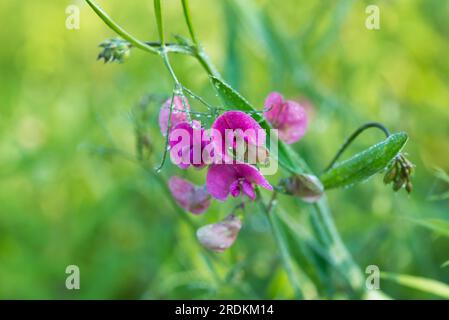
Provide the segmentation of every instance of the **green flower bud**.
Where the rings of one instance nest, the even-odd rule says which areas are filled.
[[[103,59],[105,63],[113,62],[116,61],[120,63],[123,63],[125,59],[129,58],[130,52],[130,44],[124,40],[120,39],[109,39],[100,44],[100,47],[104,49],[98,54],[98,60]]]
[[[414,165],[406,158],[404,154],[400,154],[394,158],[389,166],[387,171],[384,177],[384,183],[387,184],[392,183],[394,192],[399,190],[405,186],[406,192],[411,193],[413,189],[413,186],[411,182],[411,177],[413,174]]]

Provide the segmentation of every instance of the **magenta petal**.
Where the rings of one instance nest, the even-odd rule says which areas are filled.
[[[224,135],[226,129],[234,129],[232,130],[240,129],[244,130],[251,129],[257,130],[262,128],[257,121],[247,114],[241,111],[227,111],[217,118],[213,124],[212,128],[220,131]]]
[[[269,182],[266,179],[260,172],[257,168],[251,165],[245,164],[235,164],[233,166],[238,173],[238,176],[247,180],[252,184],[255,184],[260,186],[268,190],[272,190],[273,189]]]
[[[196,186],[188,181],[183,179],[176,176],[174,176],[169,179],[168,185],[173,197],[176,201],[182,208],[195,214],[200,214],[207,210],[210,205],[210,195],[204,186]]]
[[[241,111],[229,111],[224,113],[215,120],[211,127],[213,130],[212,134],[214,143],[221,143],[223,153],[226,154],[225,145],[225,137],[230,135],[230,129],[233,132],[239,131],[244,134],[245,141],[255,145],[261,145],[265,143],[265,133],[257,121],[247,114]]]
[[[265,101],[265,109],[264,116],[268,122],[272,125],[273,128],[278,129],[280,139],[289,144],[296,142],[303,137],[307,129],[308,124],[308,120],[305,108],[298,103],[290,100],[284,101],[281,95],[277,93],[271,93]]]
[[[270,112],[272,108],[282,104],[284,100],[283,96],[280,93],[276,92],[271,92],[266,99],[264,104],[266,111],[266,112]]]
[[[283,121],[282,120],[278,118],[281,116],[281,112],[283,107],[284,100],[282,95],[276,92],[271,92],[265,101],[264,106],[265,110],[264,112],[264,116],[269,123],[275,128],[277,129],[278,125],[278,123]]]
[[[240,192],[240,187],[239,180],[235,180],[231,185],[230,188],[230,192],[233,197],[235,197],[239,196]]]
[[[205,164],[202,158],[202,153],[204,149],[211,141],[202,141],[203,137],[205,140],[205,130],[201,127],[201,123],[194,120],[191,124],[187,122],[182,122],[173,127],[169,137],[170,152],[172,159],[179,167],[183,169],[187,168],[191,165],[198,168],[203,168]]]
[[[255,193],[252,185],[255,184],[269,190],[274,189],[256,167],[246,164],[215,164],[210,166],[207,174],[206,181],[207,189],[211,196],[225,202],[230,192],[233,197],[240,195],[241,189],[242,187],[245,194],[252,199],[255,199]]]
[[[206,178],[206,186],[209,193],[215,198],[219,200],[224,201],[227,199],[232,183],[238,179],[237,173],[233,165],[219,164],[214,164],[209,167]]]
[[[254,189],[251,183],[250,183],[246,180],[245,179],[242,183],[242,187],[244,194],[246,194],[250,199],[255,200],[256,198],[255,190]]]
[[[181,97],[175,96],[173,100],[173,105],[171,117],[170,122],[170,128],[174,128],[177,124],[188,120],[187,114],[185,111],[191,109],[186,99],[183,104]],[[162,135],[165,136],[167,132],[168,121],[170,113],[171,98],[169,98],[163,105],[160,110],[159,117],[159,124]]]
[[[292,101],[287,101],[285,104],[285,112],[286,118],[283,122],[279,129],[279,137],[284,141],[289,144],[293,143],[299,140],[303,137],[306,132],[308,125],[308,120],[306,110],[300,105],[296,102]]]

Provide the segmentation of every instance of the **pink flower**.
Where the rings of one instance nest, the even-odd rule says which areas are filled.
[[[207,191],[205,186],[196,186],[188,181],[183,179],[176,176],[174,176],[169,179],[168,185],[173,197],[180,206],[184,209],[195,214],[200,214],[207,210],[210,205],[210,196]]]
[[[172,112],[170,122],[170,129],[177,125],[178,123],[183,122],[188,120],[187,111],[191,110],[186,98],[183,103],[181,96],[174,96],[173,101]],[[169,98],[163,105],[160,110],[159,117],[159,124],[162,135],[166,137],[167,131],[168,121],[170,113],[171,98]]]
[[[237,137],[243,138],[241,140],[248,144],[255,146],[262,146],[265,144],[266,136],[266,132],[261,127],[257,121],[252,118],[252,117],[241,111],[227,111],[217,118],[212,125],[212,139],[215,146],[219,148],[225,159],[232,157],[229,153],[229,148],[235,150],[237,147]]]
[[[203,151],[210,142],[210,138],[206,135],[205,131],[201,126],[200,122],[193,120],[191,125],[187,122],[178,123],[171,131],[169,137],[170,153],[172,161],[182,169],[186,169],[191,165],[198,168],[203,168],[206,164],[203,158]]]
[[[259,185],[265,189],[272,190],[272,187],[269,183],[256,167],[246,164],[214,164],[209,167],[206,179],[206,186],[209,193],[215,198],[221,201],[225,201],[230,193],[234,197],[238,196],[242,193],[254,201],[256,197],[254,185]]]
[[[226,249],[230,247],[235,241],[241,228],[241,223],[240,219],[235,216],[231,214],[226,218],[222,221],[217,223],[204,226],[197,230],[197,237],[200,243],[206,248],[216,252],[222,252]]]
[[[308,124],[308,120],[306,112],[303,106],[294,101],[284,99],[282,95],[276,92],[270,93],[265,102],[265,110],[264,115],[267,121],[271,124],[273,128],[278,129],[280,139],[289,144],[296,142],[303,137],[307,129]]]

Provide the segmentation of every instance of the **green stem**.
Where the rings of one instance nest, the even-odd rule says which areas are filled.
[[[163,156],[160,164],[155,170],[156,172],[160,172],[166,160],[167,152],[168,154],[169,138],[170,128],[171,124],[171,120],[175,95],[173,91],[170,103],[169,114],[167,122],[167,128],[165,134],[165,143]]]
[[[190,12],[188,1],[189,0],[181,0],[183,9],[184,18],[185,18],[192,41],[196,47],[198,45],[196,38],[196,35],[194,31],[193,25],[191,21]]]
[[[101,19],[114,31],[124,39],[130,42],[135,47],[154,54],[158,54],[159,52],[158,50],[137,39],[126,31],[115,22],[94,2],[90,0],[85,0],[88,4]]]
[[[323,199],[313,206],[317,214],[319,214],[323,222],[323,227],[329,234],[331,242],[329,246],[330,253],[335,262],[339,264],[349,283],[353,291],[357,297],[360,297],[364,290],[363,284],[364,282],[364,278],[359,266],[355,262],[343,242],[338,231],[337,230],[332,216],[330,212],[325,199]]]
[[[277,192],[275,190],[270,201],[267,206],[263,202],[260,192],[257,189],[257,200],[261,209],[265,213],[268,220],[274,236],[277,246],[279,249],[281,257],[285,270],[290,281],[292,285],[297,299],[303,299],[304,295],[301,288],[300,282],[297,276],[294,271],[294,265],[292,259],[288,250],[287,240],[284,235],[280,228],[279,224],[275,217],[272,213],[276,205],[276,196]]]
[[[210,62],[209,58],[197,41],[196,33],[194,31],[193,24],[192,24],[188,0],[181,0],[182,4],[184,17],[194,46],[194,51],[195,51],[194,55],[205,70],[210,76],[214,76],[218,78],[222,78],[215,66]]]
[[[171,64],[167,54],[164,50],[161,54],[162,59],[165,66],[169,72],[169,73],[171,77],[175,83],[175,90],[182,90],[183,88],[182,84],[181,84],[176,75]]]
[[[164,34],[162,18],[162,12],[160,0],[154,0],[154,7],[157,25],[158,33],[159,33],[159,37],[162,47],[166,46],[165,45]]]

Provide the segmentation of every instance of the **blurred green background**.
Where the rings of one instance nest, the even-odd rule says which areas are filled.
[[[106,64],[96,61],[99,42],[115,36],[83,1],[24,1],[2,0],[0,4],[0,199],[0,298],[126,299],[207,298],[295,298],[264,216],[251,206],[246,211],[245,226],[232,250],[211,259],[221,278],[214,277],[203,258],[193,230],[180,217],[176,208],[155,176],[124,157],[106,151],[116,147],[129,155],[135,152],[134,122],[131,113],[143,96],[150,94],[169,96],[173,85],[159,58],[136,50],[125,64]],[[201,42],[225,78],[260,109],[269,91],[277,90],[289,98],[307,99],[313,106],[310,128],[304,139],[293,146],[317,171],[322,170],[348,135],[358,126],[369,121],[381,121],[392,131],[406,131],[411,136],[405,150],[417,167],[414,192],[409,196],[404,192],[395,193],[383,184],[380,174],[358,186],[328,192],[330,206],[344,241],[363,271],[367,265],[378,265],[381,271],[413,275],[449,283],[449,267],[442,266],[449,258],[448,228],[443,223],[449,223],[449,199],[432,200],[432,196],[447,192],[449,184],[435,177],[435,167],[449,172],[449,2],[438,0],[304,1],[190,0],[192,18]],[[110,15],[131,33],[144,40],[157,40],[152,1],[110,1],[98,1]],[[173,55],[174,67],[182,82],[214,103],[219,104],[205,73],[193,58]],[[167,36],[188,35],[179,1],[167,0],[163,2]],[[155,167],[160,160],[164,143],[157,125],[158,103],[150,103],[147,114],[148,136],[154,151],[151,157]],[[381,290],[395,299],[433,298],[437,296],[381,280]],[[234,203],[215,203],[205,215],[190,217],[199,225],[219,220],[227,214]],[[65,267],[72,264],[79,265],[81,273],[81,290],[68,291],[65,287]],[[310,287],[308,298],[345,298],[336,279],[326,290]],[[365,29],[365,8],[369,3],[380,6],[380,31]],[[308,229],[304,204],[282,198],[291,217]],[[71,4],[80,6],[80,30],[69,30],[65,27],[66,7]],[[182,171],[167,163],[161,176],[177,174],[202,184],[205,171]],[[347,153],[346,157],[382,139],[382,135],[374,131],[365,133]],[[298,264],[302,266],[301,256],[292,245]]]

